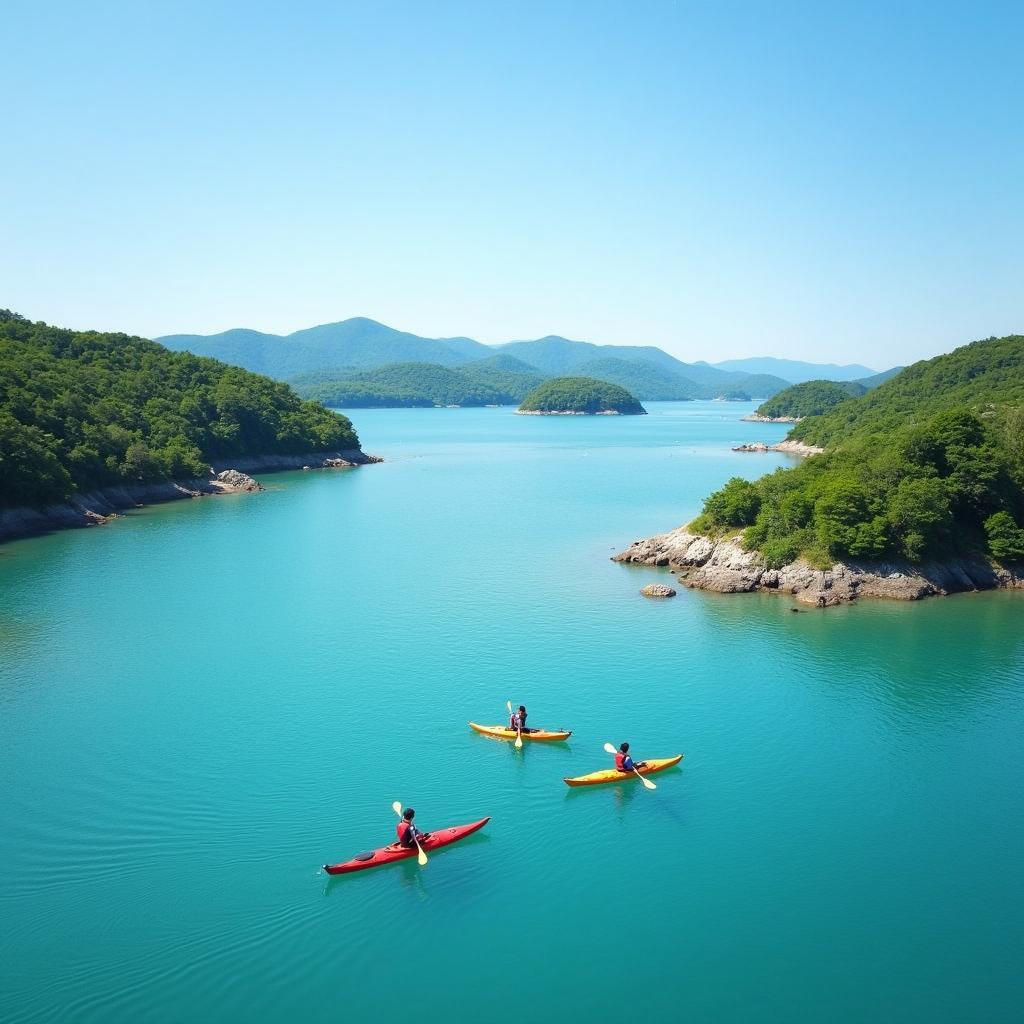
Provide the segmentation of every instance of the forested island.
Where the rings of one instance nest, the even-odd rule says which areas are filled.
[[[517,410],[518,414],[535,415],[645,415],[646,411],[637,399],[624,388],[604,381],[583,377],[562,377],[546,381],[529,393]]]
[[[1016,566],[1024,556],[1024,336],[978,341],[942,356],[912,365],[864,396],[844,400],[822,415],[809,415],[792,429],[789,439],[826,449],[794,469],[780,469],[753,482],[736,477],[706,499],[701,515],[681,530],[635,544],[616,559],[699,568],[686,582],[716,590],[783,589],[828,605],[868,592],[906,598],[985,586],[1021,585],[1022,575]]]
[[[821,414],[839,403],[866,393],[868,388],[856,381],[838,382],[823,380],[814,380],[794,385],[780,392],[759,406],[749,419],[779,422],[796,422],[808,416]]]
[[[7,309],[0,311],[0,509],[55,507],[107,489],[141,488],[135,494],[176,481],[202,482],[211,479],[211,466],[229,464],[241,468],[280,465],[318,453],[335,456],[338,462],[366,461],[350,419],[298,397],[289,386],[212,359],[173,352],[152,341],[115,333],[79,332],[30,321]],[[8,514],[9,533],[17,530]]]
[[[805,417],[821,415],[842,402],[862,396],[903,371],[904,367],[895,367],[887,371],[855,380],[839,381],[816,379],[798,383],[777,393],[760,405],[753,415],[745,418],[754,421],[785,422],[797,422]]]

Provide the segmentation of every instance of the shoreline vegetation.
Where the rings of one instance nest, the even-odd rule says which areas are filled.
[[[906,368],[860,396],[841,400],[820,414],[803,417],[779,446],[747,445],[738,451],[785,450],[814,457],[751,482],[736,476],[706,499],[702,513],[687,526],[638,542],[614,557],[616,561],[675,567],[685,585],[720,592],[767,590],[792,594],[800,600],[826,607],[864,596],[910,599],[962,591],[1024,586],[1024,336],[984,339]]]
[[[68,526],[85,526],[107,521],[118,509],[188,497],[262,489],[245,472],[320,466],[350,467],[381,460],[365,455],[349,418],[302,399],[286,385],[212,359],[173,352],[152,341],[122,334],[72,331],[29,320],[8,310],[0,310],[0,540]]]

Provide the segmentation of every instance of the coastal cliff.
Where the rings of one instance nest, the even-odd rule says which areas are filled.
[[[687,587],[720,593],[762,591],[784,594],[803,604],[825,607],[847,603],[859,597],[917,600],[928,596],[1002,588],[1024,589],[1024,564],[1005,568],[981,558],[961,558],[915,565],[905,560],[836,562],[828,570],[817,569],[802,560],[771,569],[759,553],[743,549],[740,534],[719,540],[691,532],[684,526],[670,532],[635,542],[611,559],[617,562],[669,567],[678,572],[678,581]]]
[[[62,529],[104,525],[123,510],[171,501],[225,494],[261,491],[265,489],[248,473],[268,473],[298,469],[349,468],[383,461],[380,457],[368,455],[358,450],[311,453],[291,456],[274,454],[236,459],[211,466],[209,477],[174,481],[134,482],[75,495],[69,501],[40,508],[22,506],[0,509],[0,541],[35,535]]]

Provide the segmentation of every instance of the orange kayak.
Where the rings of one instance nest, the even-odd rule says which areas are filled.
[[[572,735],[571,730],[561,731],[535,729],[528,732],[522,732],[523,741],[564,741]],[[470,728],[481,734],[501,739],[515,741],[518,731],[505,726],[485,726],[469,721]]]
[[[571,787],[592,786],[636,779],[636,773],[632,771],[628,772],[620,772],[616,768],[597,771],[578,777],[565,778],[564,782]],[[665,770],[678,764],[684,758],[681,754],[670,758],[647,760],[645,766],[636,770],[642,775],[649,775]]]

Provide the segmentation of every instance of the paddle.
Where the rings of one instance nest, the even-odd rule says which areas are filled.
[[[521,749],[523,745],[522,738],[521,729],[517,729],[517,737],[514,744],[517,749]],[[511,719],[512,711],[512,704],[510,700],[507,700],[506,702],[510,717]]]
[[[654,790],[658,787],[652,782],[641,774],[634,764],[633,770],[646,788],[650,790]],[[618,753],[617,749],[612,744],[605,742],[604,747],[605,751],[614,755]]]
[[[413,835],[414,841],[418,850],[418,863],[421,867],[427,865],[428,859],[425,852],[420,844],[414,830]],[[392,804],[393,809],[400,818],[403,816],[403,809],[400,802],[396,801]]]

